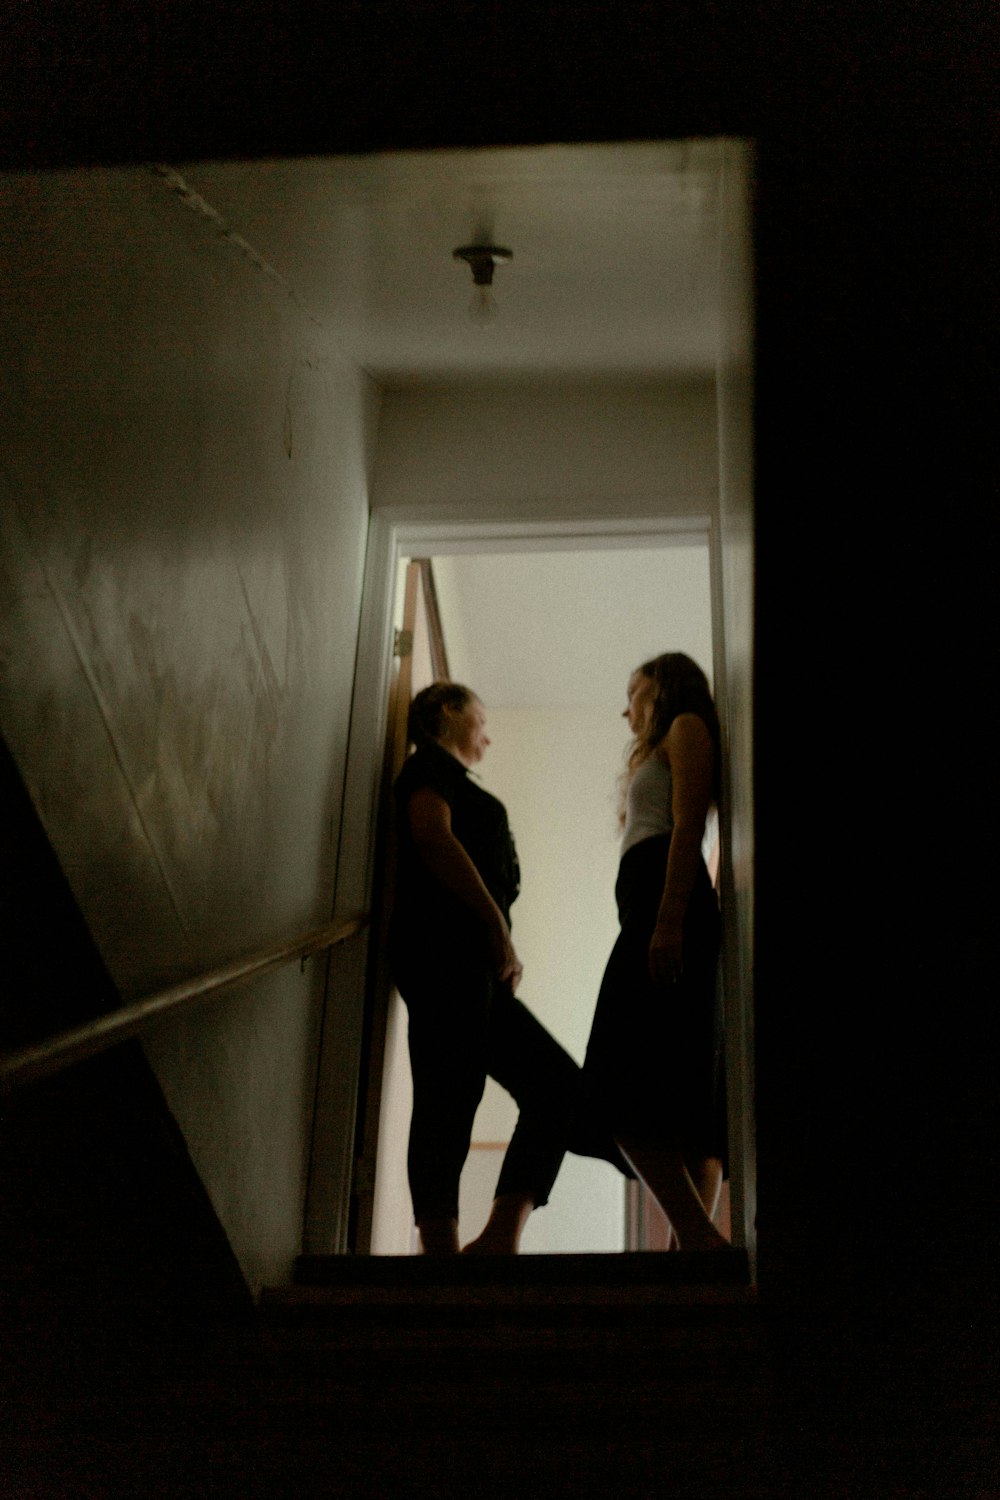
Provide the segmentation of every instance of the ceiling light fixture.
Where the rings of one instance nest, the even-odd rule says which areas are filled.
[[[453,257],[467,262],[472,272],[474,287],[473,295],[469,308],[470,317],[478,323],[488,323],[494,321],[497,315],[497,305],[491,291],[495,267],[512,259],[512,250],[498,246],[487,244],[476,244],[456,248],[453,252]]]

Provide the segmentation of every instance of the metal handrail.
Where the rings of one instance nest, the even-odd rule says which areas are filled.
[[[0,1054],[0,1095],[48,1076],[139,1034],[148,1024],[251,979],[344,942],[368,926],[367,914],[322,925],[287,941],[237,959],[56,1034],[32,1046]]]

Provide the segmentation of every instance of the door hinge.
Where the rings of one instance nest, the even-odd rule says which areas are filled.
[[[394,637],[393,653],[395,657],[402,658],[412,655],[413,647],[413,632],[409,630],[396,628]]]

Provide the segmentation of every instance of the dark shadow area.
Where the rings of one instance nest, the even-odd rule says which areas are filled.
[[[4,1480],[9,1494],[199,1493],[182,1487],[183,1474],[196,1459],[180,1439],[181,1408],[168,1396],[180,1383],[215,1376],[221,1352],[252,1329],[253,1309],[246,1284],[139,1043],[126,1043],[43,1082],[24,1087],[0,1100],[0,1324],[3,1332]],[[3,1049],[20,1046],[113,1007],[119,1000],[5,747],[0,745],[0,797],[4,826],[0,875],[4,961]]]

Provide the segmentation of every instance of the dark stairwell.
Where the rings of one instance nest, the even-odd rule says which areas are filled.
[[[95,162],[243,158],[561,140],[678,140],[722,133],[755,141],[757,275],[755,604],[757,1071],[760,1308],[777,1376],[775,1494],[869,1500],[986,1500],[996,1495],[995,884],[991,827],[997,746],[987,723],[996,604],[994,405],[989,164],[995,133],[993,12],[986,7],[653,5],[517,6],[478,10],[370,5],[332,8],[327,28],[226,6],[74,6],[61,27],[51,6],[11,7],[4,66],[3,162],[19,171]],[[199,1227],[186,1168],[130,1143],[155,1191],[126,1200],[128,1174],[97,1158],[116,1191],[101,1199],[74,1165],[88,1134],[82,1100],[38,1147],[27,1103],[3,1109],[8,1208],[4,1216],[4,1493],[14,1496],[189,1494],[282,1492],[250,1454],[236,1473],[228,1460],[248,1402],[243,1340],[258,1360],[262,1334],[210,1222]],[[20,891],[17,856],[4,854],[4,1026],[66,994],[90,994],[87,966],[53,917],[53,890]],[[533,1492],[527,1441],[475,1467],[466,1431],[439,1452],[423,1492]],[[310,1487],[341,1495],[387,1493],[368,1464]],[[47,441],[63,365],[43,370],[39,428]],[[82,270],[70,277],[71,311],[100,264],[71,236]],[[411,1408],[432,1387],[424,1354],[400,1387]],[[96,429],[85,401],[64,445],[74,456]],[[154,478],[173,455],[137,429]],[[652,1493],[700,1496],[702,1485],[660,1477]],[[646,1432],[630,1407],[628,1432],[604,1430],[604,1448]],[[184,1308],[217,1309],[213,1337]],[[28,255],[31,284],[48,290],[39,256]],[[154,275],[151,287],[176,304],[175,284]],[[532,1378],[533,1360],[516,1361],[519,1390]]]
[[[3,1293],[5,1446],[0,1493],[15,1497],[258,1495],[766,1495],[780,1493],[764,1327],[743,1259],[669,1255],[525,1257],[515,1261],[304,1257],[295,1286],[267,1290],[256,1308],[139,1043],[127,1043],[4,1098],[0,1130],[4,1190],[0,1266]],[[3,1017],[5,1051],[113,1007],[116,994],[7,752],[3,752],[5,839],[2,884],[8,982]]]
[[[888,1242],[895,1218],[854,1220],[823,1205],[850,1205],[855,1163],[815,1131],[808,1140],[815,1181],[795,1171],[805,1146],[773,1124],[786,1070],[770,1074],[759,1288],[750,1288],[740,1256],[525,1257],[506,1263],[358,1258],[300,1259],[296,1286],[267,1290],[256,1306],[139,1044],[129,1043],[7,1096],[0,1107],[0,1321],[3,1335],[0,1494],[13,1500],[88,1500],[92,1497],[414,1496],[859,1497],[863,1500],[984,1500],[996,1492],[990,1380],[995,1285],[983,1236],[959,1277],[946,1274],[968,1242],[931,1221],[922,1241]],[[114,1005],[117,997],[7,753],[0,760],[4,830],[0,868],[5,964],[2,1048],[20,1047]]]

